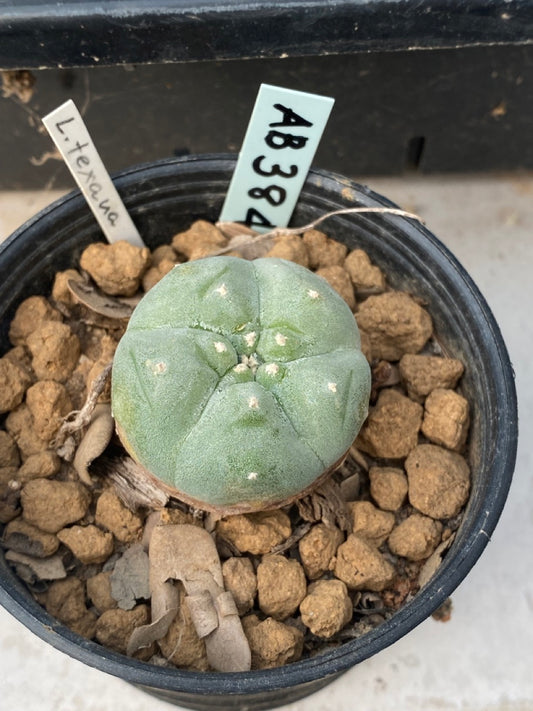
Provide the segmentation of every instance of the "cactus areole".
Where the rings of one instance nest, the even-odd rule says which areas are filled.
[[[198,507],[226,514],[261,510],[284,504],[309,490],[344,457],[366,417],[370,387],[370,368],[360,349],[360,338],[356,322],[348,306],[326,281],[302,266],[280,259],[264,258],[251,261],[233,257],[215,256],[178,265],[147,293],[137,306],[116,351],[112,373],[112,407],[119,435],[128,452],[166,492]]]

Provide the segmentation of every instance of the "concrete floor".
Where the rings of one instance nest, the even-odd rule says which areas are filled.
[[[348,672],[336,682],[310,698],[284,707],[285,711],[419,711],[533,711],[533,556],[530,549],[533,538],[533,460],[530,443],[533,432],[533,377],[531,368],[533,343],[531,312],[533,304],[533,176],[505,176],[384,178],[361,180],[407,209],[418,213],[464,265],[483,292],[501,327],[514,364],[519,397],[521,438],[515,477],[507,505],[492,540],[474,569],[453,595],[452,619],[445,624],[429,619],[392,647]],[[167,711],[169,704],[153,700],[121,681],[87,667],[48,647],[0,608],[0,708],[30,711],[143,711]],[[58,193],[0,193],[0,239],[56,197]]]

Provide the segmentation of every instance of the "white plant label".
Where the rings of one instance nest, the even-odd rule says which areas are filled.
[[[82,118],[73,100],[69,100],[41,119],[71,172],[109,243],[125,240],[136,246],[145,247],[144,243],[121,199],[99,155]]]
[[[219,220],[231,222],[241,222],[260,232],[266,232],[275,227],[284,227],[288,225],[334,103],[333,98],[262,84],[258,94],[236,166]]]

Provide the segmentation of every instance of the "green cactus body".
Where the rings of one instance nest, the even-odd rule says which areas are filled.
[[[279,259],[267,258],[250,261],[220,255],[176,266],[141,300],[116,351],[112,375],[112,407],[121,439],[134,459],[181,498],[209,509],[228,511],[259,510],[290,499],[310,487],[321,474],[339,460],[349,448],[367,414],[370,385],[369,365],[361,352],[359,332],[351,310],[325,280],[301,266]]]

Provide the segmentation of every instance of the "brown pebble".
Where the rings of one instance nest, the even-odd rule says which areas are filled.
[[[92,326],[85,326],[83,330],[80,330],[80,341],[82,345],[83,357],[87,358],[92,364],[100,358],[103,348],[105,348],[105,344],[111,340],[114,340],[105,329],[94,325]]]
[[[281,235],[274,238],[273,245],[265,255],[265,257],[273,257],[288,260],[299,264],[305,267],[309,267],[309,256],[307,246],[298,235]]]
[[[306,596],[300,606],[302,621],[310,630],[313,634],[324,639],[328,639],[339,632],[351,619],[353,612],[353,606],[346,585],[340,580],[321,580],[310,585]]]
[[[98,337],[98,347],[97,351],[94,355],[94,360],[97,362],[101,362],[108,365],[112,360],[118,345],[118,339],[104,332]]]
[[[459,360],[437,356],[406,354],[401,359],[399,364],[400,374],[406,385],[409,396],[423,398],[436,388],[443,388],[454,389],[464,370],[464,366]]]
[[[83,354],[79,358],[78,363],[72,374],[65,385],[74,409],[81,409],[85,403],[87,395],[86,386],[86,380],[89,372],[93,365],[93,361],[89,359]]]
[[[9,482],[16,479],[16,475],[19,469],[15,466],[2,466],[0,469],[0,484],[4,486]]]
[[[102,373],[109,365],[112,362],[118,342],[111,338],[104,338],[102,341],[102,346],[99,358],[91,367],[88,371],[86,378],[86,387],[87,393],[91,391],[96,380],[100,377]],[[108,378],[104,388],[98,398],[98,403],[107,403],[111,401],[111,378]]]
[[[232,593],[239,615],[247,614],[253,606],[257,589],[257,578],[251,560],[247,558],[232,557],[224,561],[222,568],[225,589]]]
[[[217,534],[231,543],[241,552],[247,552],[257,555],[268,553],[275,546],[286,540],[292,534],[290,520],[286,513],[280,510],[275,510],[251,514],[230,516],[219,521],[216,527]]]
[[[257,569],[257,579],[258,603],[261,610],[267,615],[279,620],[284,620],[295,612],[305,596],[307,585],[304,571],[300,563],[296,560],[286,558],[282,555],[268,555],[263,558]]]
[[[378,509],[370,501],[355,501],[347,504],[351,516],[352,528],[352,533],[356,534],[378,547],[384,542],[394,527],[395,519],[394,514]]]
[[[358,448],[374,457],[393,459],[405,458],[418,443],[418,433],[422,422],[423,408],[399,392],[391,389],[385,389],[380,392],[376,405],[371,409],[367,419],[357,438],[356,443]]]
[[[5,524],[11,521],[16,518],[20,514],[20,510],[18,506],[16,499],[12,500],[2,500],[2,492],[0,487],[0,523]]]
[[[39,380],[55,380],[59,382],[65,382],[76,367],[81,350],[80,342],[78,338],[71,330],[67,324],[53,321],[45,321],[28,336],[27,343],[32,356],[32,367]]]
[[[33,479],[42,478],[48,478],[53,476],[59,472],[61,467],[61,461],[58,455],[53,450],[48,450],[28,456],[18,471],[16,478],[22,485]]]
[[[309,580],[315,580],[331,569],[332,562],[338,547],[343,541],[344,537],[341,531],[337,527],[331,526],[327,526],[323,523],[319,523],[311,528],[307,534],[305,534],[299,542],[299,553],[304,570]]]
[[[57,550],[59,546],[59,541],[57,536],[40,530],[23,519],[19,517],[8,524],[4,532],[4,542],[7,548],[35,557],[44,558],[53,555]]]
[[[423,444],[416,447],[407,458],[405,464],[409,486],[409,499],[411,504],[422,513],[436,519],[446,519],[457,515],[467,500],[470,489],[470,472],[469,467],[464,457],[457,453],[432,444]]]
[[[31,366],[31,355],[27,347],[20,345],[22,346],[16,346],[7,351],[4,356],[19,367],[23,369],[32,383],[36,380],[35,375]]]
[[[178,668],[199,671],[207,671],[209,667],[204,641],[199,638],[191,618],[188,606],[185,602],[186,597],[180,585],[180,603],[177,614],[164,637],[157,642],[164,657]]]
[[[138,291],[142,276],[150,263],[150,250],[146,247],[137,247],[124,240],[120,240],[111,244],[97,243],[90,244],[83,252],[80,259],[80,267],[87,271],[101,289],[109,295],[122,296],[132,296]]]
[[[85,602],[85,587],[82,581],[74,576],[52,583],[46,594],[46,608],[49,613],[61,621],[67,623],[75,620],[84,615],[87,610]]]
[[[179,233],[174,236],[172,240],[172,246],[175,251],[182,254],[192,260],[202,252],[208,253],[224,248],[228,241],[216,226],[204,220],[196,220],[188,230]]]
[[[51,295],[53,300],[64,304],[69,307],[70,307],[79,302],[76,300],[68,286],[69,280],[81,283],[85,281],[81,274],[75,269],[70,268],[64,271],[57,272],[55,276]]]
[[[16,443],[9,433],[4,430],[0,430],[0,467],[17,467],[20,463],[20,457]]]
[[[25,393],[31,382],[31,380],[25,370],[6,357],[0,358],[0,414],[8,412],[22,403]]]
[[[18,469],[14,466],[6,466],[4,467],[0,467],[0,496],[7,496],[8,492],[13,490],[13,487],[19,488],[19,485],[17,481],[17,475]]]
[[[303,650],[303,635],[301,631],[289,625],[270,618],[262,621],[254,614],[243,618],[243,629],[250,645],[252,657],[252,669],[266,669],[278,667],[298,660]]]
[[[431,441],[457,451],[462,449],[466,441],[470,421],[468,401],[464,397],[452,390],[439,388],[432,391],[426,399],[424,406],[424,416],[421,428],[422,433]]]
[[[329,238],[322,232],[313,229],[304,232],[302,239],[307,248],[309,257],[309,268],[315,270],[323,267],[336,266],[343,266],[347,251],[346,245]]]
[[[157,266],[164,262],[170,262],[177,263],[177,256],[176,252],[172,246],[168,244],[164,244],[155,248],[152,252],[151,257],[151,261],[152,265]]]
[[[414,513],[404,520],[394,529],[389,537],[388,542],[389,547],[392,553],[416,561],[425,559],[433,552],[441,540],[442,528],[442,524],[429,517]]]
[[[117,607],[117,601],[111,596],[111,585],[110,581],[111,571],[103,571],[87,579],[87,595],[93,605],[100,614],[106,611]]]
[[[450,621],[452,615],[453,603],[451,598],[449,598],[438,608],[431,614],[432,618],[437,621],[445,623]]]
[[[28,336],[45,321],[62,321],[62,317],[60,313],[52,307],[45,297],[41,296],[31,296],[22,302],[17,309],[15,315],[10,324],[9,335],[10,340],[13,345],[24,345]]]
[[[21,501],[24,519],[38,528],[49,533],[56,533],[69,524],[76,522],[85,516],[91,501],[90,493],[83,485],[77,482],[66,482],[44,479],[35,479],[27,483],[21,491]]]
[[[111,609],[105,611],[98,619],[96,625],[96,638],[99,643],[119,653],[125,654],[129,640],[134,629],[147,624],[150,622],[150,613],[147,605],[141,604],[131,610]],[[154,651],[150,650],[150,657]]]
[[[407,495],[408,489],[408,484],[406,476],[402,469],[390,467],[372,467],[369,469],[370,491],[371,495],[374,500],[381,509],[387,511],[397,511],[403,504]]]
[[[369,363],[372,364],[373,360],[372,349],[371,345],[370,338],[366,332],[360,330],[361,346],[361,350],[363,354]]]
[[[103,531],[96,526],[92,525],[84,526],[76,525],[71,527],[65,528],[57,533],[59,540],[70,549],[76,558],[86,565],[101,563],[107,560],[113,551],[113,537],[111,533]]]
[[[75,633],[88,639],[92,639],[95,637],[97,617],[93,611],[87,610],[86,614],[77,620],[69,624],[70,629]]]
[[[390,291],[382,294],[371,296],[360,304],[356,316],[359,327],[370,336],[372,353],[375,358],[391,361],[397,361],[406,353],[417,353],[424,347],[432,332],[432,321],[429,313],[405,292]]]
[[[145,273],[142,279],[142,285],[143,291],[147,292],[167,274],[173,269],[176,264],[176,260],[163,259],[156,265],[149,268]]]
[[[323,267],[317,270],[316,274],[326,280],[330,285],[344,300],[352,310],[354,309],[356,304],[353,286],[348,272],[342,266],[334,265],[333,266]]]
[[[15,409],[10,412],[6,419],[5,424],[7,430],[16,443],[23,461],[32,455],[40,453],[48,449],[49,445],[48,441],[41,438],[36,431],[34,425],[33,418],[27,405],[23,403]]]
[[[119,542],[125,543],[137,541],[142,532],[142,519],[125,506],[116,494],[110,489],[106,489],[99,497],[96,504],[95,523],[113,533]]]
[[[26,403],[32,415],[35,429],[41,439],[51,440],[61,425],[65,416],[72,410],[72,403],[65,387],[61,384],[52,380],[44,380],[36,383],[27,390]]]
[[[395,576],[395,569],[376,548],[377,547],[358,535],[350,534],[345,542],[337,549],[337,558],[334,572],[336,577],[341,580],[352,590],[366,590],[380,592],[391,584]]]
[[[375,294],[383,292],[386,286],[384,274],[378,266],[373,265],[367,253],[361,249],[354,249],[345,259],[344,266],[350,277],[357,293],[368,294]]]
[[[45,606],[50,615],[65,623],[75,632],[90,639],[94,636],[96,627],[96,616],[86,608],[85,599],[85,586],[81,580],[75,577],[69,577],[52,583],[46,594],[45,601]]]
[[[178,525],[187,524],[196,525],[203,528],[203,524],[201,518],[195,518],[193,514],[189,512],[182,511],[179,509],[174,509],[164,508],[158,511],[159,517],[156,525]]]

